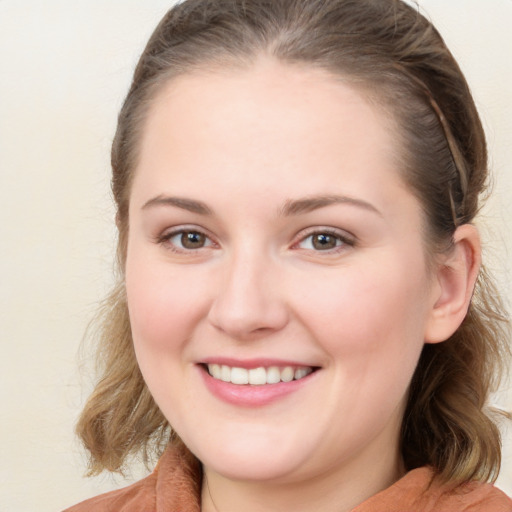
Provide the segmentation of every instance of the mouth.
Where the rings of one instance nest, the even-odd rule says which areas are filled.
[[[287,383],[296,380],[301,380],[318,369],[314,367],[302,366],[298,367],[288,366],[281,367],[275,366],[251,368],[251,369],[218,364],[206,364],[205,367],[210,376],[214,379],[228,383],[239,385],[247,385],[260,386],[272,384],[277,384],[282,382]]]

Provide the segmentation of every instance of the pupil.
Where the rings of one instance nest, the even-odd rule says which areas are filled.
[[[336,247],[336,240],[333,236],[326,234],[318,234],[313,239],[313,245],[315,249],[324,250],[330,249]]]
[[[200,248],[204,246],[205,241],[205,237],[203,234],[196,232],[186,232],[181,235],[181,240],[183,247],[190,249]]]

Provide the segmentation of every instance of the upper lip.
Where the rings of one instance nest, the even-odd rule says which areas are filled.
[[[264,367],[264,368],[275,367],[308,367],[315,368],[316,366],[311,364],[292,360],[269,358],[262,358],[242,359],[244,360],[222,357],[211,357],[203,360],[199,363],[207,365],[210,364],[226,365],[225,366],[249,369]]]

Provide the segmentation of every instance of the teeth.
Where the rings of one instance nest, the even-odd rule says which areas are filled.
[[[271,384],[280,383],[281,379],[280,371],[278,367],[270,367],[266,372],[266,383]]]
[[[248,370],[241,368],[240,368],[235,367],[231,368],[231,381],[233,384],[237,384],[241,385],[250,383],[249,382],[249,374]]]
[[[294,377],[295,380],[299,380],[304,377],[308,375],[310,373],[310,369],[306,368],[300,368],[295,370]]]
[[[285,367],[281,372],[281,380],[284,382],[291,382],[294,378],[294,372],[293,368],[289,367]]]
[[[211,376],[219,380],[239,385],[243,385],[247,384],[256,385],[275,384],[281,382],[290,382],[293,380],[299,380],[307,376],[313,371],[311,367],[305,367],[295,368],[288,366],[281,368],[275,366],[267,368],[261,367],[248,370],[244,368],[232,367],[216,364],[208,364],[208,370]]]
[[[220,379],[226,382],[231,382],[231,368],[223,365],[222,367],[221,365],[221,374]]]
[[[213,365],[209,365],[209,370],[212,376],[215,378],[220,380],[222,375],[221,366],[217,364],[211,364]]]
[[[248,371],[248,378],[249,384],[254,385],[262,385],[266,384],[266,372],[265,368],[255,368],[257,369],[252,369]]]

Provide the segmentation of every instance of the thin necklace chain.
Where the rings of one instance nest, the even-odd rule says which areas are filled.
[[[204,477],[206,485],[211,502],[214,508],[215,512],[219,512],[219,511],[213,499],[209,485],[208,479],[206,475]]]

